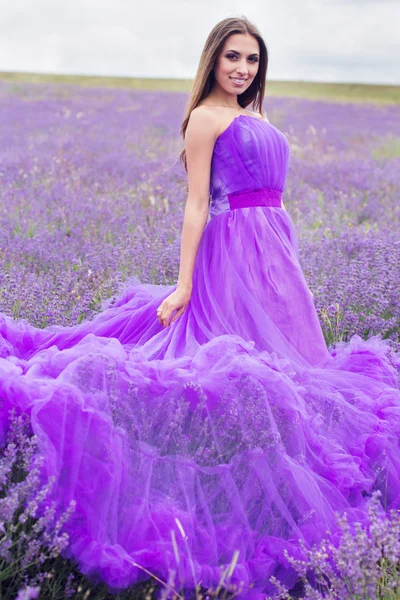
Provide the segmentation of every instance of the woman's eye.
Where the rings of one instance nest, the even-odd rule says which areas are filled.
[[[237,58],[236,55],[228,54],[230,55],[225,55],[230,59]],[[249,59],[253,62],[258,62],[258,61],[257,57],[253,57]]]

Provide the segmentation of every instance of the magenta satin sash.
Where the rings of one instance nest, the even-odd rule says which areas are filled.
[[[229,205],[231,210],[241,208],[256,206],[278,207],[282,207],[282,192],[278,190],[267,188],[262,188],[256,190],[248,191],[244,191],[228,194]]]

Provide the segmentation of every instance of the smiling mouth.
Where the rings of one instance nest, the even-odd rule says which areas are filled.
[[[236,82],[237,83],[243,83],[248,80],[247,79],[237,78],[230,77],[231,79],[232,80]]]

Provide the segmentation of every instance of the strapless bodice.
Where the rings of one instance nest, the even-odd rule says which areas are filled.
[[[211,164],[210,183],[210,192],[211,196],[210,213],[211,218],[229,210],[228,194],[246,191],[251,191],[266,188],[283,192],[289,161],[289,144],[284,134],[278,129],[267,121],[260,118],[241,114],[233,119],[229,126],[220,134],[215,143]]]

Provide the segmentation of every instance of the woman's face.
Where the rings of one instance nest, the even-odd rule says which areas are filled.
[[[251,85],[258,71],[259,65],[259,45],[257,40],[252,36],[248,34],[231,34],[226,40],[223,48],[218,58],[214,69],[214,73],[217,84],[225,91],[231,94],[239,95]]]

